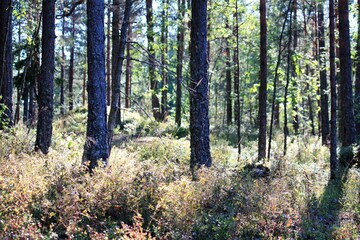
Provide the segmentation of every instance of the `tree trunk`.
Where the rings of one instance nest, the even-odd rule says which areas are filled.
[[[161,103],[161,111],[162,119],[164,120],[168,114],[167,111],[167,107],[168,77],[167,67],[168,63],[168,22],[167,24],[168,18],[168,1],[166,0],[162,0],[163,8],[162,16],[161,37],[162,53],[161,53],[162,75],[162,87],[161,94],[162,92]]]
[[[106,47],[106,72],[107,92],[107,106],[110,106],[111,98],[111,45],[111,29],[110,31],[111,25],[111,4],[111,0],[108,0],[107,17],[107,34],[106,38],[107,42]]]
[[[239,77],[240,73],[239,58],[239,30],[238,3],[236,0],[235,7],[235,13],[234,18],[235,20],[234,33],[236,40],[236,46],[234,50],[233,60],[235,68],[234,73],[234,95],[235,99],[234,108],[234,115],[235,121],[237,128],[237,141],[238,155],[238,159],[240,158],[241,150],[241,134],[240,113],[240,81]]]
[[[191,152],[190,167],[193,171],[198,167],[203,165],[209,167],[211,166],[211,161],[209,131],[209,118],[208,113],[209,109],[208,86],[208,80],[207,41],[207,0],[198,0],[196,1],[192,1],[192,11],[191,32],[190,37],[191,41],[190,50],[190,74],[191,78],[190,83],[190,142]]]
[[[42,61],[40,73],[40,79],[38,83],[38,115],[37,130],[35,146],[36,151],[40,150],[43,154],[47,154],[51,143],[52,131],[53,109],[53,86],[55,66],[55,51],[54,53],[55,45],[55,0],[43,0],[43,7],[42,14],[43,12],[42,44]]]
[[[112,146],[112,142],[116,120],[117,112],[121,110],[119,109],[120,93],[120,81],[122,72],[122,68],[124,60],[124,55],[126,46],[127,32],[129,24],[129,20],[131,9],[132,0],[126,0],[125,4],[125,8],[124,15],[121,28],[120,42],[118,52],[119,54],[117,58],[118,60],[117,64],[115,67],[116,76],[118,76],[117,79],[115,78],[112,79],[112,89],[111,106],[109,115],[108,126],[108,143],[109,151],[108,155],[110,156]]]
[[[60,76],[61,80],[60,93],[60,111],[61,115],[64,115],[65,113],[65,98],[64,91],[65,73],[65,63],[66,59],[65,54],[65,48],[64,43],[61,48],[61,65]],[[62,21],[62,36],[65,37],[65,18],[63,18]]]
[[[5,107],[4,111],[1,116],[0,123],[0,129],[3,128],[3,123],[6,123],[7,126],[12,126],[13,122],[12,111],[12,106],[13,104],[12,99],[13,91],[12,68],[12,0],[2,0],[0,3],[0,60],[0,104],[4,104],[6,108]]]
[[[297,76],[296,67],[297,69],[297,64],[296,60],[292,60],[292,84],[293,88],[291,92],[292,92],[292,97],[293,119],[293,126],[295,134],[299,134],[298,133],[300,126],[298,110],[298,95]],[[295,53],[298,47],[298,34],[297,13],[297,0],[293,0],[293,23],[292,21],[293,29],[293,53]]]
[[[69,78],[68,91],[69,97],[68,95],[69,107],[69,111],[72,111],[74,107],[74,97],[73,92],[74,72],[74,65],[75,45],[75,19],[74,12],[71,17],[71,41],[70,54],[69,73]]]
[[[261,0],[260,3],[260,77],[259,100],[259,127],[258,150],[258,159],[260,160],[266,158],[266,131],[267,115],[266,111],[267,97],[267,32],[266,9],[266,0]]]
[[[334,4],[334,0],[329,0],[329,37],[330,43],[329,41],[330,55],[330,77],[331,99],[331,118],[330,141],[330,179],[335,179],[337,175],[338,168],[337,153],[337,136],[336,132],[337,128],[336,124],[337,120],[337,115],[336,111],[337,107],[336,98],[337,100],[336,85],[336,76],[335,53],[335,19]]]
[[[318,3],[318,31],[319,51],[319,55],[320,77],[320,92],[321,110],[322,142],[323,145],[327,145],[328,140],[329,136],[329,118],[328,95],[328,88],[326,72],[325,51],[325,44],[324,21],[324,16],[323,7],[324,9],[323,3]]]
[[[232,121],[232,110],[233,112],[232,105],[232,86],[231,81],[232,83],[231,74],[231,65],[230,46],[229,39],[225,39],[225,45],[226,43],[225,49],[226,67],[226,71],[225,75],[226,81],[226,97],[225,95],[226,101],[226,123],[227,125],[231,125]],[[225,25],[226,29],[230,29],[229,20],[226,16]],[[226,0],[227,4],[229,4],[229,0]]]
[[[126,79],[125,94],[126,92],[125,101],[125,108],[130,108],[131,106],[131,86],[132,70],[131,51],[131,47],[132,31],[131,22],[129,22],[128,33],[128,42],[126,45],[127,56],[126,67]]]
[[[154,118],[158,121],[161,121],[160,103],[158,98],[157,96],[158,90],[158,86],[155,74],[155,55],[154,42],[154,28],[153,13],[152,0],[146,0],[146,15],[147,25],[148,55],[148,60],[149,64],[148,67],[150,83],[151,98],[152,104],[152,109]]]
[[[176,75],[177,73],[176,80],[176,108],[175,121],[178,127],[182,126],[181,125],[181,112],[182,90],[182,74],[183,64],[184,48],[185,26],[185,21],[184,23],[185,15],[185,0],[178,0],[179,22],[177,40],[178,47],[177,50],[177,58]]]
[[[341,137],[342,135],[341,141],[343,146],[349,146],[355,142],[355,132],[354,109],[353,100],[352,79],[352,75],[350,47],[349,20],[349,6],[348,0],[339,0],[339,30],[340,64],[340,71],[341,81],[340,86],[341,108],[341,118],[342,126],[341,130],[342,132]]]
[[[360,138],[360,0],[358,0],[357,2],[358,20],[357,18],[358,23],[358,27],[357,31],[358,35],[357,41],[356,52],[356,71],[355,90],[354,108],[355,112],[356,130],[358,141]]]
[[[108,156],[107,131],[106,118],[106,90],[105,67],[105,45],[104,22],[104,0],[87,0],[87,48],[88,70],[88,82],[87,86],[88,96],[88,107],[87,126],[86,141],[84,146],[83,163],[86,163],[90,172],[97,166],[97,161],[101,159],[106,164]]]

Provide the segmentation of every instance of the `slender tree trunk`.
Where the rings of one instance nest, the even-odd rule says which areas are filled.
[[[87,48],[88,70],[88,82],[87,86],[88,96],[88,105],[87,128],[86,139],[84,147],[83,159],[83,163],[86,163],[90,172],[98,165],[97,161],[101,159],[106,166],[108,155],[107,132],[106,117],[106,90],[105,67],[105,45],[104,22],[104,0],[87,0]]]
[[[86,102],[86,87],[87,74],[88,68],[86,63],[87,61],[87,55],[85,55],[85,62],[83,72],[83,84],[82,99],[82,105],[85,106]]]
[[[267,99],[267,32],[266,9],[266,0],[261,0],[260,3],[260,77],[259,100],[259,127],[258,150],[258,159],[260,160],[266,158],[266,131],[267,115],[266,111]]]
[[[2,0],[0,3],[0,66],[0,104],[4,104],[6,107],[1,117],[0,122],[5,123],[6,122],[8,126],[13,126],[13,115],[12,106],[13,104],[12,99],[13,91],[12,68],[12,0]],[[1,123],[0,130],[3,126]]]
[[[115,70],[118,79],[112,79],[112,91],[111,106],[109,115],[108,126],[108,143],[109,151],[108,155],[110,156],[112,145],[112,141],[115,127],[116,123],[116,116],[118,111],[120,111],[119,105],[120,97],[120,82],[122,71],[122,66],[123,66],[125,50],[126,46],[127,34],[131,9],[132,0],[126,0],[125,4],[125,8],[124,15],[121,28],[120,41],[118,52],[119,54],[117,58],[118,60]]]
[[[336,76],[335,53],[335,17],[334,4],[334,0],[329,0],[329,32],[330,64],[330,77],[331,99],[331,118],[330,141],[330,179],[335,179],[337,175],[338,168],[337,153],[337,136],[336,132],[337,128],[336,124],[337,120],[337,115],[336,111],[337,107],[336,99],[337,101],[336,82]]]
[[[61,65],[60,76],[61,80],[60,91],[60,111],[61,115],[64,115],[65,113],[65,99],[64,90],[65,72],[65,63],[66,59],[65,54],[65,47],[66,46],[62,45],[61,50]],[[63,18],[62,21],[62,35],[64,38],[65,34],[65,18]]]
[[[281,32],[279,41],[277,63],[276,62],[274,81],[272,100],[271,118],[270,123],[269,137],[268,146],[268,159],[270,159],[271,147],[272,138],[273,126],[275,122],[276,117],[276,114],[279,114],[279,106],[276,99],[277,87],[278,72],[280,65],[281,61],[282,47],[282,43],[284,32],[288,18],[288,13],[289,15],[292,0],[289,0],[287,10]]]
[[[238,160],[239,160],[241,153],[241,133],[240,112],[240,81],[239,77],[240,73],[239,58],[239,27],[238,6],[238,1],[236,1],[235,6],[235,15],[234,17],[235,21],[234,34],[236,38],[236,46],[234,51],[233,60],[235,68],[234,73],[234,96],[235,94],[234,113],[235,121],[237,128],[237,140],[238,156]]]
[[[74,72],[74,65],[75,45],[75,19],[74,12],[71,17],[71,41],[70,54],[69,73],[69,78],[68,91],[69,97],[68,95],[69,107],[69,111],[72,111],[74,107],[74,97],[73,92]]]
[[[23,103],[23,123],[27,124],[29,120],[29,82],[25,82],[25,86],[24,86],[22,95]]]
[[[126,92],[125,101],[125,106],[126,108],[130,108],[131,106],[131,86],[132,70],[131,51],[131,46],[132,32],[131,21],[129,22],[128,33],[128,42],[126,45],[127,56],[126,67],[126,79],[125,94]]]
[[[107,34],[106,38],[107,42],[106,47],[106,73],[107,91],[107,106],[110,106],[111,98],[111,45],[110,47],[111,43],[111,0],[108,0],[107,17]]]
[[[231,81],[232,83],[231,74],[231,63],[230,48],[230,44],[228,39],[225,39],[225,43],[226,45],[225,49],[226,67],[226,77],[225,75],[226,81],[226,123],[227,125],[231,125],[232,121],[232,95],[232,86]],[[227,17],[226,20],[225,25],[226,29],[230,29],[229,20]],[[229,0],[227,0],[227,4],[229,4]]]
[[[167,111],[167,97],[168,73],[166,67],[168,63],[168,22],[167,24],[168,18],[168,4],[167,0],[162,0],[163,8],[162,16],[161,37],[162,51],[161,55],[162,73],[162,89],[161,94],[162,92],[161,103],[161,111],[162,119],[164,120],[168,114]]]
[[[51,142],[52,132],[53,108],[53,86],[55,66],[55,0],[43,0],[43,7],[42,14],[43,12],[42,45],[42,62],[41,67],[40,80],[38,83],[38,115],[37,130],[35,146],[35,151],[41,150],[44,154],[48,153]]]
[[[287,63],[286,82],[284,96],[284,131],[284,156],[286,155],[287,151],[287,138],[289,134],[289,132],[287,122],[287,101],[288,91],[290,80],[290,71],[292,52],[291,48],[292,38],[292,18],[291,20],[292,10],[290,13],[289,32],[288,36],[289,36],[288,44],[287,49]]]
[[[295,134],[298,134],[300,126],[298,110],[298,94],[297,77],[297,73],[296,69],[298,64],[295,59],[291,61],[292,65],[292,85],[293,87],[292,92],[292,96],[293,118],[293,126]],[[297,0],[293,0],[293,23],[292,21],[293,29],[293,53],[295,53],[298,47],[298,38],[297,7]]]
[[[349,146],[355,142],[355,135],[356,135],[354,115],[353,95],[352,84],[352,73],[350,47],[349,20],[349,6],[348,0],[339,0],[339,33],[340,67],[340,71],[341,81],[340,85],[341,111],[341,118],[342,126],[341,130],[342,132],[341,137],[342,135],[341,141],[343,146]]]
[[[147,29],[148,51],[148,60],[149,64],[148,67],[150,83],[151,98],[152,104],[152,109],[154,118],[158,121],[161,121],[160,103],[158,98],[157,95],[158,90],[158,86],[155,74],[155,60],[154,37],[154,28],[153,13],[153,9],[152,5],[153,0],[146,0],[146,11]]]
[[[208,112],[209,108],[208,87],[208,80],[207,41],[207,0],[198,0],[196,1],[192,1],[192,19],[191,23],[190,68],[190,73],[191,77],[190,82],[190,142],[191,152],[190,167],[193,171],[198,167],[203,165],[209,167],[211,166],[211,161],[209,131],[209,119]]]
[[[357,1],[358,20],[357,18],[358,23],[358,27],[357,31],[358,35],[357,41],[356,52],[356,73],[355,88],[355,92],[354,107],[355,113],[356,127],[357,139],[360,139],[360,0]]]
[[[182,126],[181,125],[181,112],[182,90],[181,86],[182,82],[182,77],[183,61],[184,49],[185,27],[185,21],[184,23],[185,15],[185,0],[178,0],[179,24],[178,29],[177,42],[178,46],[177,53],[177,60],[176,75],[177,73],[176,80],[176,108],[175,121],[178,127]]]
[[[322,142],[323,145],[327,145],[328,140],[330,131],[329,130],[329,118],[328,95],[328,88],[326,72],[325,51],[325,45],[324,16],[323,7],[324,9],[323,3],[318,3],[318,34],[319,48],[320,82],[321,110]]]

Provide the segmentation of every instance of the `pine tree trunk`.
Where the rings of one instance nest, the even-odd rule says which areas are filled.
[[[72,111],[74,107],[74,97],[73,92],[74,72],[74,65],[75,45],[75,21],[74,12],[71,18],[71,40],[70,55],[69,72],[69,76],[68,91],[69,111]]]
[[[323,3],[318,3],[318,31],[319,49],[320,83],[320,92],[321,110],[322,142],[323,145],[327,145],[328,140],[329,136],[329,117],[328,96],[328,88],[326,72],[325,51],[325,45],[324,22],[324,16],[323,7],[324,9]]]
[[[86,163],[90,172],[97,166],[97,161],[101,159],[105,165],[108,158],[108,153],[106,115],[106,90],[105,67],[105,45],[104,22],[104,0],[87,0],[87,48],[88,70],[88,82],[87,86],[88,96],[88,107],[87,130],[83,156],[83,163]]]
[[[162,87],[161,94],[162,92],[161,101],[161,111],[162,119],[164,120],[168,114],[167,111],[167,96],[168,74],[167,70],[168,60],[168,22],[167,24],[168,18],[168,4],[167,0],[162,0],[163,8],[162,16],[161,37],[162,51],[161,55],[162,73]]]
[[[183,73],[182,75],[183,64],[184,48],[185,28],[185,24],[184,20],[185,16],[185,0],[178,0],[179,24],[178,29],[177,42],[178,46],[177,51],[177,56],[176,77],[176,106],[175,121],[178,127],[182,126],[181,125],[181,112],[182,90],[182,79]]]
[[[6,123],[7,126],[12,126],[13,122],[13,115],[12,106],[13,104],[12,99],[13,91],[12,68],[12,0],[2,0],[0,3],[0,67],[0,104],[4,104],[6,107],[4,111],[1,116],[0,123]],[[3,126],[3,124],[0,124],[0,130]]]
[[[40,78],[38,84],[38,115],[37,130],[35,146],[35,151],[41,150],[44,154],[48,153],[51,142],[52,132],[53,108],[53,88],[55,65],[55,0],[43,0],[43,12],[42,45],[42,61],[40,74]]]
[[[132,0],[126,0],[125,4],[125,8],[124,15],[121,28],[120,41],[118,52],[119,52],[117,65],[115,67],[116,76],[118,76],[118,79],[113,78],[112,83],[111,106],[109,115],[108,126],[108,143],[109,151],[108,155],[110,155],[112,144],[113,137],[116,121],[117,114],[120,110],[119,104],[120,98],[120,81],[121,77],[126,45],[127,35],[128,28],[131,9]]]
[[[153,115],[154,117],[157,121],[161,121],[161,117],[160,104],[159,100],[157,96],[158,90],[158,86],[155,73],[155,65],[154,34],[154,26],[152,0],[146,0],[146,11],[147,29],[148,51],[148,60],[149,64],[148,67],[150,83],[151,98]]]
[[[337,115],[336,111],[337,107],[336,99],[337,101],[336,82],[336,76],[335,53],[335,17],[334,4],[334,0],[329,0],[329,38],[330,60],[330,77],[331,99],[331,118],[330,141],[330,179],[335,179],[337,175],[338,168],[337,153],[337,136],[336,132],[337,128]]]
[[[61,50],[61,66],[60,75],[61,80],[60,93],[60,111],[61,115],[64,115],[65,113],[65,99],[64,90],[65,72],[65,63],[66,59],[65,54],[65,47],[66,46],[62,45]],[[62,22],[62,35],[64,38],[65,34],[65,20],[63,17]]]
[[[293,88],[291,92],[292,92],[292,97],[293,119],[293,126],[295,134],[298,134],[300,126],[298,110],[298,90],[297,79],[296,66],[298,63],[297,64],[296,60],[292,60],[292,84]],[[292,21],[293,29],[293,54],[295,53],[298,47],[298,38],[297,9],[297,0],[293,0],[293,23]]]
[[[190,83],[190,141],[191,153],[190,166],[193,171],[198,167],[203,165],[209,167],[211,166],[210,144],[209,133],[209,118],[208,113],[209,109],[208,86],[208,80],[207,41],[207,0],[198,0],[196,1],[192,1],[192,11],[191,32],[190,37],[191,41],[190,50],[190,74],[191,78]]]
[[[349,146],[355,142],[355,137],[356,129],[355,131],[354,110],[353,100],[352,79],[352,73],[350,47],[349,20],[349,6],[348,0],[339,0],[339,39],[340,61],[340,72],[341,80],[340,84],[341,112],[341,116],[342,128],[340,129],[342,132],[341,137],[341,141],[343,146]]]
[[[108,0],[107,17],[107,33],[106,38],[107,42],[106,47],[106,73],[107,91],[107,106],[110,106],[111,98],[111,6],[111,0]]]
[[[125,108],[130,108],[131,106],[131,86],[132,70],[131,51],[131,47],[132,31],[131,22],[129,22],[128,33],[128,42],[126,45],[127,56],[126,67],[126,79],[125,94],[126,92],[125,101]]]

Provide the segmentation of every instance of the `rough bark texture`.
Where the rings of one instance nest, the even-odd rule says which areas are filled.
[[[324,21],[324,16],[323,7],[324,9],[323,3],[318,3],[318,28],[319,50],[320,73],[320,82],[321,110],[322,142],[323,145],[327,145],[328,140],[329,136],[329,117],[328,94],[328,86],[326,72],[325,48],[325,44]]]
[[[357,22],[358,20],[358,27],[357,31],[358,35],[357,41],[356,52],[356,71],[355,90],[355,96],[354,103],[355,117],[356,127],[357,139],[360,140],[360,0],[358,0],[357,3],[358,17]]]
[[[128,42],[126,45],[127,56],[126,67],[126,78],[125,95],[126,93],[125,100],[125,108],[130,108],[131,106],[131,88],[132,70],[131,51],[131,45],[132,31],[131,22],[129,22],[128,33]]]
[[[154,26],[153,15],[152,0],[146,0],[146,11],[147,29],[148,51],[148,60],[149,64],[148,67],[150,83],[151,97],[152,105],[152,109],[154,118],[158,121],[161,121],[162,117],[161,118],[160,104],[159,100],[156,94],[157,94],[158,90],[158,86],[155,74],[155,60],[154,39]]]
[[[69,109],[69,111],[72,111],[74,107],[73,85],[74,81],[74,67],[75,47],[75,19],[74,12],[71,18],[71,41],[70,54],[69,73],[68,93]]]
[[[102,159],[105,165],[108,157],[107,131],[106,118],[106,90],[105,67],[105,49],[104,18],[104,0],[87,0],[87,47],[88,69],[88,82],[87,86],[88,96],[88,105],[87,128],[86,141],[84,147],[83,162],[90,165],[88,165],[90,171],[97,166],[97,161]]]
[[[208,76],[207,69],[208,71],[207,52],[207,0],[199,0],[195,1],[192,1],[192,11],[191,32],[190,36],[191,40],[190,51],[190,77],[191,75],[190,84],[190,137],[191,155],[190,166],[192,170],[202,165],[209,167],[211,166],[211,160],[209,138],[209,121],[208,112],[209,108],[208,87]]]
[[[340,129],[342,132],[341,137],[341,141],[343,146],[349,146],[355,142],[355,132],[354,109],[353,100],[352,79],[352,75],[350,47],[349,22],[349,6],[348,0],[339,0],[339,30],[340,64],[340,72],[341,80],[340,87],[341,109],[341,123],[342,128]]]
[[[0,120],[0,130],[3,126],[3,123],[6,123],[6,125],[11,126],[13,121],[12,114],[12,106],[13,104],[12,99],[13,91],[12,68],[12,4],[12,0],[1,0],[0,3],[0,66],[0,104],[4,104],[5,108]]]
[[[162,87],[161,94],[162,92],[161,101],[161,113],[163,121],[167,116],[168,114],[167,104],[168,80],[168,73],[167,69],[168,61],[168,22],[167,24],[168,18],[168,2],[167,0],[163,0],[162,2],[163,8],[162,16],[161,35],[161,40],[162,50],[161,54],[162,76]]]
[[[111,0],[108,0],[107,17],[107,34],[106,38],[107,42],[106,47],[106,73],[107,91],[107,105],[110,106],[111,99],[111,45],[111,20]]]
[[[331,118],[330,141],[330,179],[335,179],[337,175],[338,168],[337,153],[337,136],[336,132],[337,128],[337,115],[336,111],[337,105],[336,101],[337,97],[336,88],[336,77],[335,54],[335,19],[334,4],[334,0],[329,0],[329,32],[330,64],[330,77],[331,99]]]
[[[55,55],[54,51],[55,45],[55,0],[43,0],[43,12],[42,45],[42,63],[40,73],[40,79],[38,83],[38,117],[35,150],[40,150],[44,153],[47,154],[51,143],[52,131],[53,109],[53,88],[55,64]]]
[[[176,77],[176,108],[175,121],[178,127],[182,126],[181,125],[181,112],[182,90],[182,74],[183,64],[184,48],[185,26],[184,17],[185,19],[185,0],[178,0],[178,6],[179,16],[180,22],[178,28],[177,42],[178,46],[177,53],[177,63],[176,72],[177,76]]]
[[[129,24],[129,19],[131,10],[131,6],[132,0],[126,0],[125,7],[124,15],[121,28],[120,42],[118,51],[119,55],[117,57],[117,63],[115,67],[115,74],[117,77],[112,79],[112,87],[111,106],[109,115],[108,126],[108,139],[109,155],[110,155],[112,144],[113,135],[116,122],[116,118],[118,111],[120,111],[119,103],[120,99],[120,81],[122,72],[122,68],[124,60],[124,55],[126,46],[127,32]]]
[[[60,76],[61,80],[60,93],[60,109],[61,115],[64,115],[65,113],[65,98],[64,91],[65,73],[65,63],[66,59],[65,54],[65,47],[66,46],[62,45],[61,50],[61,67]],[[63,17],[62,22],[62,36],[65,37],[65,20]]]
[[[298,133],[300,126],[298,110],[298,98],[297,94],[298,90],[297,80],[296,65],[298,64],[294,58],[292,61],[292,86],[293,88],[291,92],[292,92],[292,96],[293,118],[293,126],[295,134],[299,134]],[[297,0],[293,0],[293,8],[292,6],[293,12],[293,20],[292,24],[293,26],[293,54],[295,53],[298,47],[298,27],[297,10],[298,6]]]
[[[261,0],[260,3],[260,77],[259,100],[259,127],[258,150],[258,160],[266,158],[266,131],[267,115],[266,111],[267,99],[267,40],[266,5],[266,0]]]

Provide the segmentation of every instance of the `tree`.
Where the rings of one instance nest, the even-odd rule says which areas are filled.
[[[168,26],[168,10],[169,6],[168,0],[162,0],[162,5],[163,9],[162,13],[161,34],[161,43],[162,49],[161,54],[162,76],[162,87],[161,94],[162,92],[161,101],[161,116],[163,120],[165,119],[168,114],[167,104],[168,94],[168,72],[167,68],[168,62],[168,31],[169,33]]]
[[[225,38],[225,44],[226,44],[224,53],[226,58],[226,68],[225,72],[226,86],[226,122],[229,126],[232,122],[232,93],[232,86],[231,81],[232,83],[231,74],[231,64],[230,47],[230,43],[229,39]],[[225,28],[230,29],[229,23],[229,19],[227,17],[225,20]],[[229,0],[226,0],[227,4],[229,4]]]
[[[88,164],[89,171],[91,172],[93,168],[97,166],[97,161],[101,159],[106,164],[108,156],[107,131],[106,118],[106,90],[105,67],[105,45],[104,22],[104,0],[87,0],[87,48],[88,70],[88,85],[87,83],[88,100],[87,130],[83,156],[83,163]]]
[[[128,41],[126,45],[127,58],[126,65],[126,75],[125,94],[126,94],[125,99],[125,108],[130,108],[131,106],[131,88],[132,72],[132,68],[131,51],[131,47],[132,31],[131,22],[129,19],[128,36]]]
[[[75,13],[73,12],[71,16],[71,34],[70,53],[69,73],[68,91],[69,111],[72,111],[74,107],[74,97],[73,93],[74,77],[74,68],[75,48]]]
[[[331,117],[330,140],[330,179],[335,179],[337,172],[338,168],[337,153],[337,123],[336,125],[337,120],[337,116],[336,111],[337,107],[336,98],[337,100],[336,85],[336,77],[335,54],[335,19],[334,0],[329,0],[329,38],[330,60],[330,78],[331,100]]]
[[[124,60],[124,55],[126,46],[127,34],[131,9],[132,0],[126,0],[125,4],[125,8],[124,15],[121,28],[120,41],[119,45],[116,46],[120,49],[116,50],[120,55],[116,56],[115,74],[118,77],[112,79],[112,84],[111,105],[108,123],[108,140],[109,156],[111,150],[112,144],[113,134],[116,122],[116,116],[118,111],[120,111],[119,107],[120,95],[120,81],[122,72],[122,68]]]
[[[183,74],[182,75],[183,64],[184,46],[185,28],[185,24],[184,20],[185,16],[185,0],[178,0],[178,7],[179,21],[177,39],[177,46],[178,44],[177,52],[177,56],[176,77],[176,106],[175,123],[176,121],[178,127],[182,126],[181,125],[181,112],[182,90],[181,86],[182,82],[182,78]]]
[[[339,18],[339,32],[340,74],[341,80],[340,85],[341,119],[340,117],[341,125],[340,131],[342,132],[340,135],[341,141],[343,146],[349,146],[355,142],[355,133],[354,108],[353,101],[352,78],[352,73],[350,47],[349,20],[349,6],[348,0],[339,0],[338,4]]]
[[[325,51],[325,45],[324,22],[324,14],[323,9],[324,7],[322,2],[318,2],[318,34],[319,48],[320,82],[320,92],[321,100],[320,98],[321,106],[321,114],[322,144],[327,145],[329,134],[329,125],[328,92],[328,88],[326,72]]]
[[[266,129],[267,115],[266,111],[267,97],[267,33],[266,10],[266,0],[261,0],[260,3],[260,77],[259,100],[259,128],[258,151],[258,160],[262,159],[266,157]]]
[[[209,118],[208,114],[209,109],[208,86],[208,81],[207,42],[207,0],[199,0],[191,2],[191,7],[192,18],[191,23],[191,32],[190,37],[191,41],[190,48],[190,126],[190,141],[191,153],[190,166],[192,170],[203,165],[210,167],[211,165],[211,161],[209,131]]]
[[[147,48],[148,54],[148,72],[150,81],[150,85],[152,108],[154,118],[158,121],[162,119],[161,117],[160,104],[159,100],[157,96],[158,88],[158,84],[156,79],[155,70],[155,60],[154,37],[154,31],[153,10],[152,6],[153,1],[151,0],[146,0],[146,12],[147,30],[148,50]]]
[[[1,104],[4,104],[5,108],[1,116],[0,123],[5,123],[10,126],[12,125],[12,96],[13,92],[12,67],[12,0],[2,0],[0,3],[0,59],[0,109],[2,108]],[[1,124],[0,129],[4,126]]]
[[[356,52],[356,71],[355,90],[355,100],[354,98],[355,104],[354,108],[355,112],[356,130],[357,135],[357,139],[360,139],[360,0],[358,0],[357,3],[358,17],[357,22],[358,20],[358,27],[357,31],[358,35],[357,41]]]
[[[36,151],[40,150],[45,154],[47,153],[51,143],[52,131],[53,109],[53,88],[55,65],[55,55],[54,51],[55,45],[55,0],[43,0],[42,5],[43,18],[42,22],[43,24],[42,33],[42,61],[40,73],[40,79],[38,83],[38,115],[37,130],[35,148]]]

